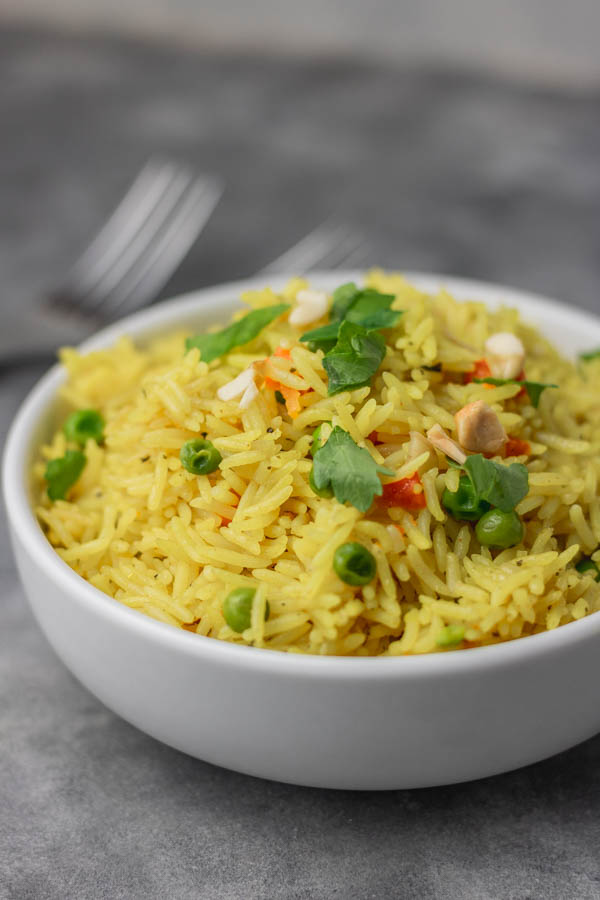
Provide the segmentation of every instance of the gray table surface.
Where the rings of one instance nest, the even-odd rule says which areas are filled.
[[[28,304],[63,271],[145,158],[158,150],[224,174],[228,192],[205,234],[166,290],[166,294],[250,273],[334,210],[363,227],[374,249],[374,262],[478,277],[537,290],[595,310],[599,309],[600,91],[576,94],[529,88],[459,73],[252,58],[227,58],[127,42],[0,29],[0,305]],[[545,762],[514,773],[466,785],[409,792],[347,793],[297,788],[234,774],[184,756],[152,740],[114,716],[80,686],[52,653],[34,622],[18,584],[3,520],[0,547],[0,898],[303,898],[543,898],[549,900],[600,898],[600,737]],[[42,368],[30,366],[0,376],[1,433]]]

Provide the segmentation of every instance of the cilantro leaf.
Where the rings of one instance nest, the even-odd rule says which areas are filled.
[[[376,463],[368,451],[358,446],[348,432],[336,425],[325,444],[315,452],[313,464],[313,479],[317,488],[323,490],[330,487],[339,503],[349,503],[363,513],[369,509],[375,496],[380,496],[383,490],[378,473],[391,476],[394,472]]]
[[[513,384],[523,386],[527,392],[533,406],[537,409],[542,392],[547,388],[558,388],[558,385],[549,383],[542,383],[525,380],[511,379],[504,379],[487,377],[485,378],[474,378],[473,381],[477,383],[488,383],[497,386],[502,386],[508,384]]]
[[[332,299],[332,304],[330,312],[330,321],[340,321],[344,319],[348,310],[354,301],[356,296],[359,292],[359,289],[355,283],[351,282],[342,285],[333,292]]]
[[[326,353],[330,350],[337,339],[342,322],[348,321],[369,330],[375,330],[393,327],[402,315],[402,310],[391,310],[391,305],[395,299],[394,295],[383,294],[371,288],[358,289],[353,282],[342,286],[334,291],[329,324],[305,333],[300,337],[300,341],[315,345],[315,349],[321,349]]]
[[[600,348],[594,350],[579,354],[579,360],[586,362],[596,359],[600,357]]]
[[[242,318],[218,332],[196,335],[186,339],[186,351],[195,347],[200,350],[202,360],[207,363],[229,352],[235,347],[244,345],[257,337],[259,333],[275,319],[289,309],[289,304],[276,304],[251,311]]]
[[[298,339],[302,342],[308,342],[311,350],[321,349],[326,353],[336,344],[340,326],[340,321],[335,321],[305,333]]]
[[[371,332],[359,325],[344,320],[340,327],[337,343],[324,357],[323,364],[328,376],[328,394],[330,395],[368,385],[372,376],[378,369],[386,353],[385,342],[377,332]]]
[[[475,454],[468,457],[463,466],[472,483],[478,498],[486,500],[493,506],[504,512],[511,512],[526,495],[529,489],[528,472],[526,466],[520,463],[516,463],[506,466],[485,458],[482,454]]]
[[[395,299],[394,295],[388,295],[382,294],[372,289],[364,289],[356,294],[344,318],[369,329],[389,328],[395,325],[402,315],[402,310],[391,310],[391,305]]]

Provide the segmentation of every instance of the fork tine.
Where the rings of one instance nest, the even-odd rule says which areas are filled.
[[[348,265],[349,261],[359,250],[364,244],[364,240],[363,236],[351,230],[349,230],[336,245],[331,248],[330,252],[323,256],[318,262],[318,267],[326,269],[338,269],[345,265]],[[317,265],[311,265],[307,271],[314,271]]]
[[[72,294],[80,298],[83,286],[96,282],[114,262],[126,245],[130,242],[169,186],[178,171],[174,165],[151,160],[141,171],[107,222],[67,274],[60,293]]]
[[[320,225],[307,235],[261,270],[261,274],[279,274],[287,272],[294,272],[299,275],[303,274],[321,264],[331,254],[354,234],[357,238],[350,226],[342,223],[333,223],[329,220]]]
[[[122,241],[117,251],[116,258],[112,259],[110,265],[103,269],[100,275],[93,278],[84,277],[78,289],[80,307],[89,313],[97,310],[126,274],[135,264],[161,232],[165,222],[172,214],[185,195],[190,183],[189,173],[177,172],[152,208],[146,215],[129,241]]]
[[[112,283],[110,290],[106,291],[103,302],[103,311],[111,317],[142,305],[144,301],[155,295],[166,282],[176,266],[186,253],[214,209],[222,193],[222,186],[217,179],[198,178],[187,191],[162,224],[162,228],[156,231],[152,241],[127,269],[123,271],[120,279]]]

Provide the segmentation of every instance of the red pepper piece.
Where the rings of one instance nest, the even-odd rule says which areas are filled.
[[[381,504],[387,508],[394,507],[399,507],[409,511],[414,511],[422,509],[426,507],[426,501],[422,484],[418,475],[416,472],[413,476],[383,485],[383,494],[377,499]]]

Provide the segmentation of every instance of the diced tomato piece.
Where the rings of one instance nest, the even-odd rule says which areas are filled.
[[[504,455],[507,457],[525,455],[530,455],[532,449],[528,441],[517,438],[509,438],[504,447]]]
[[[416,472],[413,476],[383,485],[383,493],[379,499],[380,503],[387,508],[394,507],[399,507],[409,511],[415,511],[425,508],[426,502],[422,484],[418,475]]]
[[[291,356],[291,350],[282,346],[278,346],[275,350],[273,355],[278,357],[290,360]]]
[[[481,359],[476,361],[475,361],[473,370],[464,374],[464,384],[471,383],[476,378],[481,379],[491,377],[491,371],[486,359]]]

